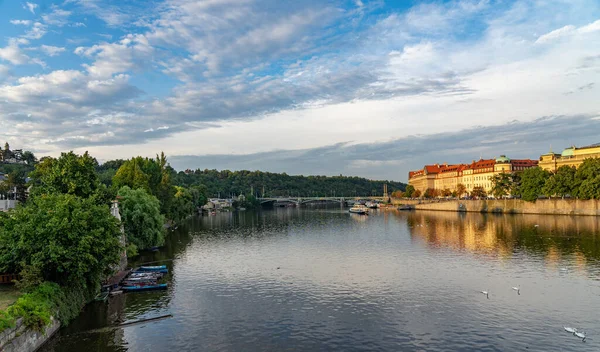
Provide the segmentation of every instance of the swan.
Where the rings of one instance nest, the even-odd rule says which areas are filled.
[[[488,299],[489,299],[489,291],[480,291],[480,293],[485,294]]]
[[[564,330],[570,333],[574,334],[578,331],[577,330],[576,328],[568,327],[564,327]]]
[[[586,336],[584,332],[580,332],[576,331],[575,330],[574,335],[580,338],[582,338],[582,342],[584,342],[586,338]]]
[[[512,287],[513,290],[517,291],[518,295],[520,295],[520,286],[516,287]]]

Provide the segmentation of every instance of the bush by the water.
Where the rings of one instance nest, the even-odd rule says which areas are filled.
[[[89,300],[93,292],[76,286],[62,287],[55,283],[49,282],[44,282],[18,298],[16,302],[4,311],[0,311],[0,332],[5,329],[14,327],[18,318],[23,318],[23,323],[28,327],[40,331],[49,324],[52,316],[59,320],[61,323],[66,324],[78,315],[82,306]]]

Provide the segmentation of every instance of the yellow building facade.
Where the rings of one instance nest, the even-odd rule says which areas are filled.
[[[567,148],[560,154],[550,152],[541,156],[539,163],[540,167],[551,172],[556,172],[556,170],[562,166],[579,167],[586,158],[600,158],[600,143],[579,148],[574,146]]]
[[[475,187],[482,187],[488,194],[493,188],[492,177],[502,173],[509,173],[518,172],[531,167],[535,167],[539,164],[537,160],[525,159],[511,159],[503,155],[495,159],[481,159],[470,164],[453,164],[455,165],[441,164],[427,165],[422,169],[409,172],[409,184],[422,193],[429,189],[456,191],[459,184],[465,185],[466,192],[472,192]]]

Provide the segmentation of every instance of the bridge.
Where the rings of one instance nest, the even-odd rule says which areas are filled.
[[[315,202],[333,202],[343,204],[354,201],[365,200],[385,200],[385,197],[370,196],[372,197],[270,197],[258,198],[261,204],[276,203],[292,203],[296,205],[300,205]]]

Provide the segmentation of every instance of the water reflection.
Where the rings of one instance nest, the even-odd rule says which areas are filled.
[[[420,211],[400,214],[399,216],[405,216],[410,230],[411,237],[424,242],[432,248],[449,248],[461,251],[469,251],[478,255],[495,256],[509,260],[524,255],[541,257],[548,268],[562,268],[566,266],[590,273],[598,273],[598,263],[600,259],[600,225],[597,217],[554,216],[542,215],[504,215],[443,212],[428,212]]]

